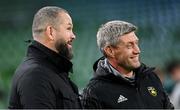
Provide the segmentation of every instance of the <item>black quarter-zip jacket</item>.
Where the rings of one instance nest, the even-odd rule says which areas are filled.
[[[87,86],[83,91],[82,103],[85,109],[86,108],[109,108],[114,109],[112,108],[133,109],[153,109],[151,108],[159,109],[163,109],[165,108],[172,109],[174,108],[172,104],[170,102],[168,97],[165,92],[159,79],[155,73],[153,72],[154,68],[150,68],[146,67],[143,63],[141,66],[135,70],[134,69],[135,77],[135,82],[133,83],[124,79],[124,78],[117,76],[116,76],[112,73],[111,73],[98,62],[104,63],[103,62],[104,58],[100,59],[95,63],[94,68],[93,66],[95,72],[93,78],[92,78]]]
[[[69,60],[46,47],[38,42],[34,41],[33,41],[28,48],[28,51],[26,56],[22,63],[20,64],[15,73],[13,77],[12,86],[10,95],[9,106],[10,109],[21,109],[19,108],[27,109],[34,108],[38,109],[40,108],[47,109],[68,108],[81,108],[80,100],[79,97],[78,90],[75,84],[69,79],[68,74],[69,72],[72,68],[72,64]]]

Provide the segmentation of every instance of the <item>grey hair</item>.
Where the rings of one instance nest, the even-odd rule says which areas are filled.
[[[115,21],[110,21],[106,23],[100,27],[97,33],[97,43],[99,48],[101,52],[105,55],[104,48],[109,45],[116,46],[119,41],[118,40],[119,37],[123,35],[137,30],[137,27],[134,25],[130,23],[123,21],[117,20],[113,20]]]
[[[57,18],[58,18],[59,14],[59,13],[63,12],[68,13],[65,9],[59,7],[53,6],[47,6],[42,8],[34,15],[34,17],[32,27],[32,32],[33,36],[35,36],[41,34],[48,25],[52,25],[52,26],[56,27],[57,22],[59,22]]]

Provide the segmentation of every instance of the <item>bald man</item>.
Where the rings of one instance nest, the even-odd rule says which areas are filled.
[[[9,107],[10,109],[14,108],[18,109],[25,108],[38,108],[44,109],[49,108],[47,109],[68,108],[81,108],[77,86],[69,79],[68,74],[72,69],[72,65],[71,60],[73,56],[72,47],[72,43],[75,38],[75,36],[72,30],[73,26],[72,20],[70,16],[67,11],[61,8],[53,6],[48,6],[42,8],[35,14],[32,27],[33,40],[31,44],[29,45],[26,57],[23,61],[19,66],[16,71],[13,78],[11,91],[9,103]]]

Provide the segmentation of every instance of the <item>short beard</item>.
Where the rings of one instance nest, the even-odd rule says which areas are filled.
[[[61,40],[63,39],[59,40],[55,43],[55,47],[60,55],[65,57],[69,60],[70,60],[74,57],[73,56],[72,48],[68,48],[68,45],[64,42]]]

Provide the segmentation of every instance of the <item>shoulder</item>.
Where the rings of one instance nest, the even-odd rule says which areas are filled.
[[[95,92],[93,90],[97,89],[99,87],[100,83],[99,84],[100,81],[99,80],[91,79],[84,90],[84,92],[88,91],[90,93]]]
[[[100,94],[104,93],[105,90],[106,92],[107,88],[106,89],[107,85],[108,82],[100,79],[98,78],[92,78],[89,82],[85,89],[83,91],[83,95],[85,95],[91,97],[97,98]]]
[[[14,84],[18,86],[18,88],[21,88],[27,86],[42,86],[51,84],[53,76],[54,77],[56,77],[52,75],[57,75],[52,73],[53,71],[47,67],[44,66],[40,63],[35,61],[29,60],[31,61],[24,61],[24,62],[20,64],[15,73],[13,77],[13,86]]]
[[[137,76],[144,78],[146,78],[151,81],[153,81],[160,82],[161,84],[160,78],[157,76],[157,72],[156,74],[155,71],[156,69],[153,67],[149,67],[142,63],[140,67],[135,70],[135,73],[139,74]]]
[[[48,72],[47,69],[42,66],[43,65],[37,64],[33,64],[26,66],[26,64],[21,64],[17,69],[15,73],[15,77],[17,77],[19,79],[26,78],[31,79],[32,77],[32,79],[44,76],[47,76],[45,74]]]
[[[155,71],[153,71],[148,74],[148,78],[161,84],[161,81],[157,74],[156,75]]]
[[[17,80],[18,80],[20,84],[24,84],[25,82],[28,83],[39,83],[48,82],[50,78],[48,74],[47,73],[46,69],[41,66],[34,66],[33,68],[33,66],[28,68],[27,69],[22,71],[16,72]]]
[[[42,61],[35,59],[28,58],[26,59],[20,64],[16,70],[15,75],[17,77],[20,79],[28,77],[30,78],[49,77],[49,75],[54,75],[49,73],[54,73],[53,69],[52,69],[46,65],[45,64],[44,65]]]

